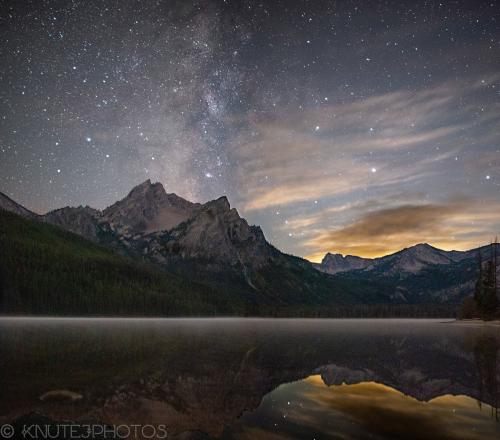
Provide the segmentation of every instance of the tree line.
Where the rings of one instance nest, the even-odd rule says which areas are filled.
[[[496,239],[490,246],[491,252],[488,260],[484,261],[481,250],[478,251],[478,275],[474,290],[473,296],[466,298],[462,304],[459,315],[463,319],[468,319],[479,318],[485,320],[492,320],[500,317],[497,276],[498,258],[497,254],[498,243]]]

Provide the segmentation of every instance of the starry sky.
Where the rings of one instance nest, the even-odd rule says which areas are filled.
[[[34,211],[41,212],[67,205],[89,205],[100,209],[125,196],[133,186],[145,180],[160,181],[167,190],[193,201],[206,201],[225,195],[249,222],[261,225],[268,240],[284,251],[319,261],[326,251],[377,257],[423,241],[445,249],[465,249],[489,242],[500,229],[500,5],[495,1],[357,1],[287,0],[253,1],[18,0],[1,2],[0,17],[0,190]]]

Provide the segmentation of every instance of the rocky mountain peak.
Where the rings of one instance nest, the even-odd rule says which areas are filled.
[[[439,249],[434,247],[427,243],[420,243],[413,246],[411,246],[402,250],[401,252],[405,252],[414,254],[425,253],[436,253],[443,252]]]
[[[327,252],[323,258],[321,263],[324,264],[328,263],[329,261],[333,261],[344,258],[342,254],[334,253]]]
[[[147,180],[140,184],[134,187],[128,194],[127,198],[144,197],[160,197],[164,194],[167,194],[163,186],[160,182],[152,183],[150,179]]]
[[[372,260],[350,255],[343,256],[342,254],[327,253],[324,257],[321,263],[320,267],[326,272],[332,274],[353,270],[358,270],[366,268],[370,265]]]
[[[203,209],[207,210],[211,210],[215,213],[219,214],[223,214],[228,212],[231,210],[229,201],[228,200],[226,196],[223,196],[219,198],[208,202],[203,205]]]
[[[103,220],[109,223],[112,229],[122,234],[128,235],[130,234],[155,232],[163,230],[169,230],[190,218],[199,209],[200,205],[188,201],[174,194],[167,194],[161,183],[152,183],[149,179],[133,188],[126,197],[107,208],[103,212]]]
[[[436,248],[426,243],[421,243],[402,250],[394,254],[381,258],[380,261],[384,264],[390,263],[391,267],[390,273],[399,272],[416,273],[429,265],[440,264],[448,264],[455,260],[445,251]]]
[[[436,248],[427,243],[420,243],[413,245],[406,249],[415,249],[413,250],[422,249],[438,249]]]

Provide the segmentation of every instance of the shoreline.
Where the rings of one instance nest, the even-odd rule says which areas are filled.
[[[454,324],[469,325],[494,326],[496,326],[500,327],[500,320],[496,320],[486,321],[479,319],[456,319],[448,323]]]
[[[263,320],[301,320],[318,321],[322,320],[379,321],[433,321],[445,323],[455,323],[454,318],[432,317],[337,317],[292,317],[246,316],[150,316],[143,317],[137,316],[50,316],[18,315],[16,316],[0,315],[0,321],[26,321],[30,320],[35,321],[65,321],[69,320],[78,321],[103,321],[107,320],[112,321],[149,321],[172,320]]]

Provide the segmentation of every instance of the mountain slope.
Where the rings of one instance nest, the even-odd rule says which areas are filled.
[[[99,236],[101,232],[101,228],[98,221],[100,214],[98,211],[89,207],[83,207],[66,207],[52,211],[42,216],[43,221],[57,226],[82,236],[94,242],[99,242]]]
[[[14,201],[5,194],[0,192],[0,210],[3,210],[14,213],[27,218],[31,218],[35,219],[39,217],[39,215],[27,209]]]
[[[153,266],[117,254],[74,234],[48,224],[24,218],[0,209],[0,309],[1,313],[84,315],[177,315],[187,314],[243,313],[245,305],[239,296],[229,296],[222,292],[215,292],[210,288],[165,272]]]
[[[423,244],[418,244],[409,248],[404,249],[394,254],[373,260],[369,268],[372,270],[382,271],[388,274],[404,273],[411,274],[415,274],[423,269],[433,265],[447,265],[460,260],[457,250],[449,254],[445,251],[436,248],[425,243]]]

